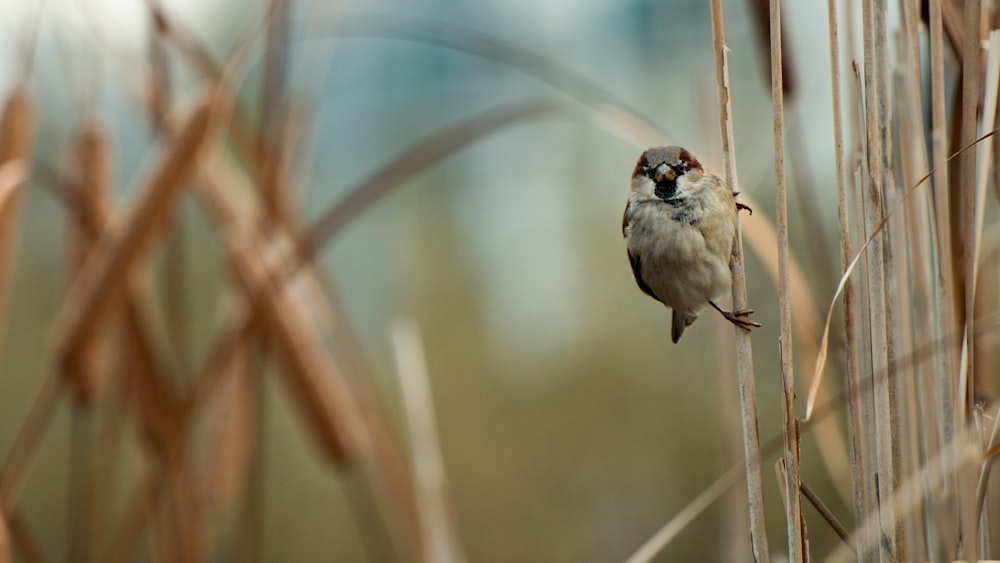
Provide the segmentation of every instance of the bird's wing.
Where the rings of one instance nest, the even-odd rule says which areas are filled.
[[[654,293],[651,287],[646,283],[642,277],[639,257],[632,254],[630,250],[626,249],[636,283],[643,292],[653,298],[662,302]],[[622,222],[622,232],[624,237],[628,240],[629,217],[632,204],[630,200],[624,210]]]
[[[631,265],[635,280],[639,288],[645,293],[658,301],[662,302],[654,293],[651,287],[642,279],[640,260],[638,256],[634,256],[630,251],[627,251],[628,257]]]

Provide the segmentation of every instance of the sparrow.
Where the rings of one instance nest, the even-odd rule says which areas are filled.
[[[737,214],[740,209],[752,210],[747,206],[736,202],[736,194],[715,175],[707,172],[690,152],[679,146],[651,147],[640,156],[632,174],[629,198],[624,212],[622,228],[628,256],[637,285],[645,293],[673,310],[671,337],[676,344],[706,305],[710,305],[736,326],[748,330],[762,325],[747,318],[753,310],[725,311],[714,302],[731,289],[730,257],[736,232]]]

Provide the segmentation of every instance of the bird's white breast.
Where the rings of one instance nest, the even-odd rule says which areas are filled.
[[[643,280],[664,304],[680,312],[695,315],[712,300],[719,298],[731,288],[729,256],[735,231],[735,205],[730,195],[728,203],[712,190],[704,190],[687,202],[691,211],[679,212],[677,206],[655,198],[650,198],[634,193],[630,201],[626,234],[629,252],[640,259],[639,272]],[[693,216],[693,220],[686,221],[674,219]]]

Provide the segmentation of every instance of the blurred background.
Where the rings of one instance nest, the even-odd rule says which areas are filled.
[[[632,166],[650,138],[598,110],[628,107],[669,143],[682,144],[720,173],[718,112],[709,3],[691,0],[462,2],[377,0],[342,2],[291,1],[286,65],[291,189],[301,221],[312,222],[371,173],[426,137],[472,117],[527,101],[563,102],[565,109],[513,123],[466,146],[400,184],[320,251],[325,270],[340,293],[373,372],[396,441],[405,450],[400,393],[389,327],[409,318],[421,329],[456,535],[469,561],[615,561],[624,559],[732,464],[742,462],[732,328],[719,316],[707,311],[676,346],[669,342],[669,311],[638,291],[627,263],[620,227]],[[149,5],[141,0],[12,0],[0,5],[0,92],[5,98],[23,78],[38,108],[32,169],[60,169],[69,158],[71,135],[88,111],[105,121],[112,140],[115,190],[125,200],[132,195],[157,145],[143,96],[150,28]],[[258,491],[262,516],[257,547],[260,561],[361,561],[369,559],[345,492],[350,476],[331,469],[316,452],[283,385],[265,376]],[[817,311],[824,311],[838,279],[826,10],[788,1],[785,14],[788,70],[788,157],[792,253],[799,258]],[[0,361],[0,452],[7,452],[50,363],[51,329],[68,287],[65,212],[37,172],[27,188]],[[751,18],[752,1],[725,1],[740,189],[755,205],[742,222],[774,222],[771,108],[765,44]],[[69,444],[76,419],[63,404],[42,444],[19,505],[49,560],[69,558],[67,489],[74,473]],[[189,197],[182,206],[192,359],[201,363],[231,292],[218,237]],[[764,327],[752,333],[763,443],[781,434],[776,290],[760,257],[748,249],[749,302]],[[738,560],[749,558],[745,488],[742,481],[666,548],[662,561]],[[267,13],[266,2],[163,0],[158,8],[221,61],[231,52],[240,30]],[[841,515],[851,491],[833,484],[808,433],[803,438],[803,478]],[[143,466],[141,441],[127,430],[118,490],[110,501],[118,512]],[[773,551],[784,551],[784,530],[771,456],[763,464]],[[186,110],[202,83],[184,61],[172,56],[174,109]],[[249,107],[258,109],[263,52],[261,32],[238,95]],[[824,553],[839,540],[819,522],[810,528],[815,553]],[[169,291],[161,250],[153,250],[151,271],[160,291]],[[238,560],[237,551],[223,540],[211,560]],[[803,205],[819,209],[820,223],[804,220]],[[151,558],[147,539],[135,557]],[[278,370],[272,361],[260,360],[269,375]]]

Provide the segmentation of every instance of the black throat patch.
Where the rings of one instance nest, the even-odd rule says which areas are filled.
[[[696,206],[691,198],[683,198],[676,197],[663,200],[667,205],[671,218],[676,222],[689,225],[694,225],[700,222],[700,218],[696,212]]]
[[[668,181],[662,181],[655,184],[654,194],[662,200],[667,202],[676,195],[677,188],[676,184],[676,180],[672,180]]]

